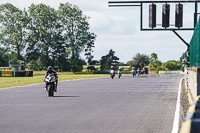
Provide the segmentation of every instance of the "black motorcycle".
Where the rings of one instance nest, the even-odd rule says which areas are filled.
[[[53,97],[54,95],[56,83],[56,79],[54,75],[55,74],[50,74],[45,78],[44,82],[45,80],[46,87],[46,91],[47,89],[48,95],[49,97]]]
[[[113,79],[115,76],[115,72],[116,71],[112,70],[110,72],[110,77]]]

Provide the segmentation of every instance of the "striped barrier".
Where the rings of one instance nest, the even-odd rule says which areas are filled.
[[[181,125],[180,133],[200,133],[200,96],[198,96],[191,106],[189,108],[186,116],[183,123]]]
[[[159,74],[184,74],[184,72],[180,71],[159,71]]]

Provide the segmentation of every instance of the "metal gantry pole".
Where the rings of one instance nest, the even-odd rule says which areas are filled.
[[[197,21],[197,16],[198,4],[196,0],[195,4],[195,8],[194,19],[194,28],[195,28]]]
[[[143,24],[143,3],[141,3],[140,10],[140,15],[141,13],[140,17],[141,15],[140,20],[140,24],[141,22],[140,26],[140,30],[142,30]]]

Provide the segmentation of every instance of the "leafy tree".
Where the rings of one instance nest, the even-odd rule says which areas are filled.
[[[137,68],[140,67],[141,68],[148,65],[150,63],[150,59],[148,55],[144,54],[137,53],[133,58],[131,61],[130,61],[126,63],[133,67]]]
[[[84,51],[85,47],[87,49],[86,53],[88,57],[89,64],[91,65],[96,63],[92,59],[93,57],[91,49],[94,47],[94,42],[97,36],[93,33],[89,32],[89,28],[88,17],[84,15],[80,9],[68,3],[64,4],[60,4],[58,11],[44,4],[40,4],[36,5],[32,4],[27,11],[22,11],[10,4],[6,4],[0,5],[0,44],[4,44],[2,45],[9,50],[9,53],[17,53],[17,59],[12,59],[12,62],[17,62],[24,59],[23,55],[25,55],[27,63],[28,63],[31,69],[43,69],[50,65],[55,66],[61,71],[69,70],[73,69],[74,72],[82,70],[81,64],[85,64],[85,61],[80,58],[80,53]],[[33,64],[31,63],[36,63],[38,67]],[[8,56],[12,56],[11,54]]]
[[[23,58],[21,57],[24,47],[25,49],[26,43],[26,31],[27,21],[26,17],[27,15],[26,11],[22,11],[17,8],[11,4],[7,3],[8,4],[4,4],[0,5],[0,43],[1,43],[12,51],[15,52],[17,52],[18,59],[19,59]]]
[[[43,64],[40,58],[36,59],[38,60],[33,60],[29,61],[27,65],[25,66],[27,66],[29,70],[37,71],[46,70],[46,68],[41,64]]]
[[[92,73],[92,71],[96,71],[97,69],[93,66],[88,66],[87,69],[91,71]]]
[[[162,66],[162,62],[160,61],[151,61],[149,65],[149,67],[151,70],[155,70],[159,67]]]
[[[79,72],[83,70],[83,65],[87,65],[87,64],[84,59],[82,59],[78,58],[76,64],[76,71],[80,71]],[[74,65],[72,64],[71,64],[72,66]],[[72,69],[73,69],[73,67],[71,67]],[[72,61],[71,59],[70,61]],[[73,71],[73,70],[72,70],[72,71]]]
[[[100,66],[101,71],[109,70],[110,66],[115,66],[116,68],[116,66],[119,62],[118,63],[119,58],[113,54],[115,54],[115,52],[111,49],[107,55],[103,56],[102,56],[100,61],[101,63],[101,68]]]
[[[62,25],[64,38],[66,38],[66,47],[69,47],[71,50],[71,62],[73,65],[73,70],[74,72],[77,71],[76,66],[78,62],[80,56],[79,55],[88,44],[92,44],[96,37],[97,36],[93,34],[88,31],[89,29],[88,17],[84,15],[80,9],[76,6],[73,6],[73,5],[69,3],[64,3],[66,4],[60,4],[58,12],[59,12],[59,16],[61,24]]]
[[[9,57],[8,50],[4,48],[0,48],[0,67],[5,67],[9,65]]]
[[[92,49],[94,46],[94,41],[95,37],[92,41],[91,39],[91,42],[88,42],[86,47],[85,50],[85,54],[87,61],[88,65],[91,65],[87,67],[88,70],[95,71],[96,69],[93,65],[97,64],[96,63],[96,60],[93,60],[94,56],[92,54],[93,50]]]
[[[180,70],[181,66],[181,62],[180,61],[170,60],[168,61],[164,63],[163,62],[163,67],[167,68],[169,70]]]
[[[150,59],[150,61],[157,61],[158,59],[158,58],[156,53],[152,53]]]
[[[27,55],[28,59],[37,60],[39,57],[44,67],[57,65],[60,69],[64,69],[66,66],[67,58],[66,48],[64,44],[65,40],[62,36],[62,32],[61,25],[59,22],[58,17],[56,10],[50,7],[43,4],[36,5],[32,4],[29,8],[30,23],[29,30],[30,30],[29,35],[29,46],[27,49]]]

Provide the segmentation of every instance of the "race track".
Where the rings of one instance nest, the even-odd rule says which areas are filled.
[[[27,86],[0,89],[0,132],[3,133],[171,133],[173,123],[179,84],[179,82],[183,75],[145,75],[134,78],[130,75],[123,75],[121,79],[116,78],[112,80],[109,78],[88,79],[68,81],[59,82],[58,92],[55,93],[55,97],[48,97],[46,92],[44,90],[44,84],[40,84]]]

